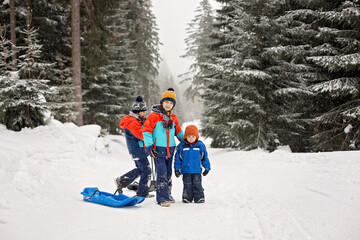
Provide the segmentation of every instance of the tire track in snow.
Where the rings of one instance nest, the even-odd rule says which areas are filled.
[[[305,230],[292,214],[290,212],[285,206],[284,209],[287,214],[294,223],[295,225],[303,234],[308,240],[313,240],[313,239]]]
[[[250,209],[254,217],[255,217],[262,235],[262,239],[266,239],[266,233],[261,219],[257,213],[257,212],[253,206],[250,205],[252,205],[249,201],[249,199],[246,200],[246,205],[248,209]],[[252,200],[251,202],[252,202],[256,204],[257,204],[256,201]]]

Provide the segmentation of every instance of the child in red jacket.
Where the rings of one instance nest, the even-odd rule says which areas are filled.
[[[173,109],[176,104],[176,95],[173,89],[169,88],[161,97],[160,104],[152,107],[152,112],[144,123],[144,138],[145,144],[149,151],[155,159],[155,164],[157,176],[156,187],[156,199],[159,205],[164,206],[170,206],[170,203],[174,203],[175,201],[171,195],[171,188],[172,184],[171,180],[172,170],[172,164],[174,152],[176,146],[175,141],[175,135],[183,142],[183,132],[180,127],[178,119],[176,115],[172,113]]]
[[[122,118],[120,122],[120,127],[125,130],[125,137],[127,144],[128,150],[133,159],[135,163],[136,168],[119,177],[115,179],[115,183],[118,189],[122,192],[122,188],[126,187],[131,183],[140,175],[140,179],[137,191],[137,196],[150,197],[152,196],[148,194],[149,188],[149,183],[151,172],[150,166],[147,157],[149,153],[147,151],[144,144],[143,137],[143,125],[146,119],[146,113],[147,109],[146,105],[141,96],[138,96],[132,106],[130,114]]]

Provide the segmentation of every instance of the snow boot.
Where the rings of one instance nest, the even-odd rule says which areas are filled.
[[[161,201],[163,202],[159,202],[158,204],[163,207],[170,207],[171,204],[165,201]]]
[[[201,198],[193,202],[198,203],[204,203],[205,201],[205,199],[203,198]]]
[[[123,188],[129,183],[130,179],[128,178],[119,179],[121,178],[119,177],[117,178],[115,178],[114,181],[119,193],[122,193],[123,192],[122,189]]]
[[[169,200],[168,200],[165,202],[171,203],[175,203],[175,199],[171,196],[169,196]]]
[[[132,183],[127,186],[127,189],[135,191],[137,191],[139,183],[135,181],[135,182]]]

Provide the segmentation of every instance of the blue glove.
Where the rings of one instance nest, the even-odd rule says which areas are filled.
[[[181,176],[181,175],[180,171],[176,170],[178,171],[175,171],[175,175],[177,178]]]

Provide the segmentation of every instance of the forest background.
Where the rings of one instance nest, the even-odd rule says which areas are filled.
[[[182,122],[201,117],[203,136],[212,138],[211,147],[227,147],[247,150],[260,148],[272,151],[280,145],[289,145],[292,151],[328,151],[360,149],[360,4],[358,0],[347,1],[301,0],[218,0],[220,8],[213,10],[208,0],[201,0],[195,15],[187,29],[188,37],[184,39],[187,46],[183,56],[193,60],[189,70],[180,76],[188,85],[186,96],[179,96],[176,112]],[[159,53],[160,39],[150,0],[90,0],[74,1],[56,0],[47,1],[41,0],[2,0],[0,4],[1,45],[0,76],[0,122],[16,132],[25,127],[34,127],[46,124],[46,115],[50,115],[62,122],[74,122],[78,124],[99,124],[105,133],[116,134],[122,133],[117,124],[128,112],[132,102],[137,95],[143,95],[149,106],[157,103],[164,89],[172,85],[178,93],[178,84],[170,74],[158,71],[161,58]],[[78,6],[79,17],[79,37],[81,44],[80,84],[75,84],[74,63],[74,6]],[[193,115],[189,115],[188,103],[184,100],[192,98],[203,106]],[[75,95],[81,89],[81,94]]]

